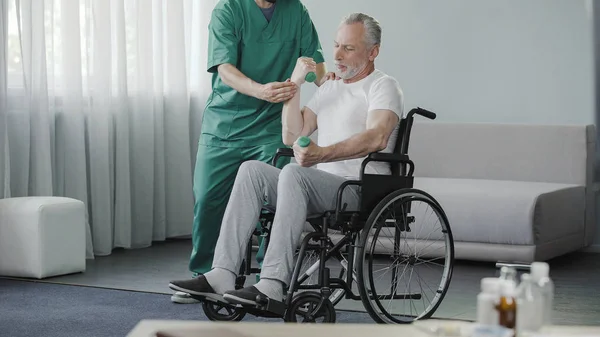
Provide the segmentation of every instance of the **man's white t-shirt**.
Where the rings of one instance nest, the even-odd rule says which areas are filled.
[[[404,116],[403,101],[403,93],[397,81],[392,77],[377,69],[359,82],[347,84],[342,80],[331,80],[324,83],[316,92],[306,106],[317,115],[318,146],[324,147],[341,142],[352,137],[357,134],[366,131],[369,113],[381,109],[392,110],[400,119]],[[358,179],[362,162],[366,157],[318,164],[318,169],[350,179]],[[372,162],[367,165],[366,173],[381,174],[390,174],[390,168],[388,163],[378,162]],[[398,134],[398,124],[389,139],[387,148],[380,152],[387,153],[393,152]]]

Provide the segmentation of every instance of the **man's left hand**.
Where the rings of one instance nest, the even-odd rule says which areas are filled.
[[[324,150],[313,142],[312,142],[306,147],[302,147],[297,144],[298,143],[294,141],[293,148],[295,159],[298,164],[303,167],[309,167],[313,166],[322,162],[323,158],[323,154]]]

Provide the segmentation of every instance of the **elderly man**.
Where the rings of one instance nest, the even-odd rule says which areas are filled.
[[[232,194],[226,209],[211,271],[194,279],[170,282],[172,289],[231,303],[253,305],[258,294],[282,302],[284,286],[289,284],[294,264],[294,252],[299,243],[307,216],[334,209],[338,187],[347,179],[357,179],[362,161],[370,152],[392,152],[398,132],[399,119],[403,117],[403,94],[396,80],[375,68],[374,62],[379,53],[381,30],[379,23],[367,14],[355,13],[345,18],[339,26],[334,47],[334,58],[340,80],[327,81],[318,90],[306,106],[300,109],[300,89],[284,104],[282,120],[283,143],[293,147],[297,164],[290,164],[281,170],[259,161],[248,161],[242,164],[235,181]],[[259,282],[252,286],[234,291],[235,280],[244,256],[245,249],[265,202],[276,208],[269,247],[265,255]],[[315,70],[316,64],[309,58],[299,58],[290,80],[300,88],[307,73]],[[349,209],[357,209],[359,198],[358,189],[349,187],[343,198]],[[298,146],[295,142],[300,136],[308,136],[318,129],[318,142],[305,147]],[[390,174],[389,164],[384,163],[371,163],[366,171],[375,174]]]

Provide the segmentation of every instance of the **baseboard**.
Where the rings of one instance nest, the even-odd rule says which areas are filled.
[[[588,253],[600,253],[600,244],[595,244],[590,246],[589,246],[583,249],[582,251]]]

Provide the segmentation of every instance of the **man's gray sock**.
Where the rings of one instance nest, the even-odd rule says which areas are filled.
[[[227,291],[235,290],[235,286],[236,274],[226,269],[216,268],[204,274],[207,281],[217,294],[223,294]]]
[[[269,298],[278,301],[283,301],[283,284],[281,281],[273,279],[267,279],[261,278],[259,282],[254,285],[254,287]]]

